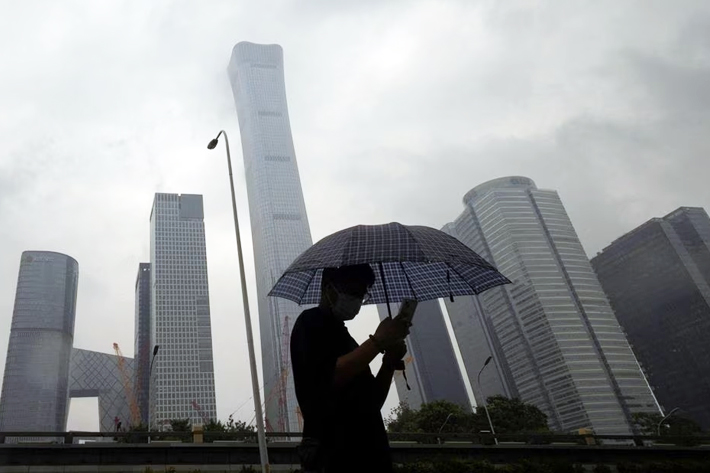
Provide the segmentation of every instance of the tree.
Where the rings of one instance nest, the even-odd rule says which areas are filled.
[[[694,421],[679,415],[673,415],[664,421],[660,432],[662,436],[686,436],[701,433],[702,431],[701,427]],[[658,424],[663,420],[663,416],[659,413],[633,413],[632,418],[635,426],[642,434],[649,435],[658,435]]]
[[[252,424],[248,425],[243,421],[235,421],[232,414],[230,415],[226,424],[225,425],[226,431],[230,433],[239,433],[256,434],[256,429]]]
[[[214,433],[206,436],[205,441],[210,442],[216,440],[230,440],[243,439],[255,435],[256,431],[253,425],[248,425],[242,421],[235,421],[232,415],[230,415],[226,424],[218,420],[210,420],[204,427],[204,431]]]
[[[399,405],[391,411],[390,416],[385,420],[385,424],[389,432],[394,432],[401,433],[406,432],[411,433],[420,432],[418,422],[418,411],[414,410],[404,401],[400,401]]]
[[[500,395],[492,396],[487,399],[487,407],[490,414],[495,431],[500,434],[515,433],[542,432],[550,432],[547,422],[547,415],[535,406],[528,404],[516,398],[510,399]]]
[[[480,424],[478,417],[475,413],[466,410],[457,404],[442,400],[423,404],[418,412],[418,428],[423,432],[437,433],[440,431],[443,433],[462,433],[466,432],[477,431],[475,426]]]
[[[170,425],[173,432],[191,432],[192,428],[191,421],[188,419],[170,419]]]
[[[391,413],[386,422],[387,429],[391,433],[466,433],[478,433],[484,430],[489,430],[489,426],[484,409],[478,409],[473,413],[458,405],[447,401],[436,401],[430,403],[426,403],[418,410],[411,409],[406,403],[400,403]],[[549,432],[547,424],[547,416],[535,406],[523,402],[518,399],[509,399],[502,396],[493,396],[488,398],[487,405],[496,432],[501,434],[512,433]]]
[[[441,429],[441,433],[449,433],[470,432],[477,423],[476,414],[467,411],[459,405],[443,400],[423,404],[419,410],[411,409],[406,403],[402,402],[392,411],[386,422],[388,431],[394,433],[438,433]]]

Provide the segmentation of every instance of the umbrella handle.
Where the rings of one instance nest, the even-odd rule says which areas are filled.
[[[383,287],[384,291],[385,297],[388,313],[390,320],[392,316],[389,298],[386,283],[382,262],[379,262],[379,269]],[[401,362],[401,368],[398,367],[394,369],[402,369],[402,374],[404,378],[407,389],[411,391],[411,387],[409,386],[406,374],[406,369],[403,362]]]
[[[388,294],[382,262],[379,262],[379,269],[385,297],[388,313],[390,319],[392,318],[392,314]]]

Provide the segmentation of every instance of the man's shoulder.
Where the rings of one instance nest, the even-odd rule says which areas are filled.
[[[309,346],[315,343],[316,345],[328,338],[325,334],[328,329],[328,324],[326,318],[326,314],[317,307],[303,311],[298,317],[293,327],[291,335],[291,345],[292,349],[297,347],[300,349],[306,346]]]
[[[297,327],[301,327],[322,326],[325,322],[325,315],[322,310],[318,307],[313,307],[302,312],[298,317],[294,326],[294,331]]]

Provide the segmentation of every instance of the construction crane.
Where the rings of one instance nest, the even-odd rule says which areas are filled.
[[[132,383],[125,364],[125,360],[118,344],[114,342],[113,347],[118,360],[118,367],[121,374],[124,389],[129,406],[131,418],[131,425],[136,426],[141,423],[141,417],[140,410],[136,401],[135,394],[133,390]]]
[[[277,384],[268,391],[268,394],[265,390],[264,393],[265,397],[262,403],[262,410],[266,409],[266,406],[276,395],[280,393],[280,386]],[[278,382],[284,373],[280,372],[272,376],[269,380],[264,382],[264,386],[260,389],[265,389],[265,385],[271,382],[271,381]],[[265,427],[267,432],[273,432],[274,430],[267,417],[265,421]],[[248,425],[250,425],[254,422],[256,417],[254,415]]]
[[[290,360],[289,356],[290,350],[289,343],[290,335],[288,321],[288,316],[285,316],[282,328],[281,347],[281,369],[279,373],[276,373],[273,379],[277,384],[273,386],[266,396],[262,404],[262,409],[278,395],[279,409],[278,427],[279,431],[284,432],[289,429],[285,421],[287,417],[287,389],[288,377],[290,370]],[[265,424],[267,432],[274,432],[274,429],[267,417]]]
[[[290,350],[290,340],[289,319],[288,315],[285,315],[283,323],[281,341],[281,371],[279,409],[279,427],[281,432],[285,432],[289,430],[289,426],[286,425],[288,418],[288,393],[287,389],[288,385],[288,377],[290,362],[289,356]]]
[[[210,420],[202,408],[197,402],[196,400],[191,400],[191,404],[193,408],[200,416],[203,422],[203,426],[209,424]]]

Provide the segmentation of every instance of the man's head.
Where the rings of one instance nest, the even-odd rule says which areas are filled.
[[[363,302],[366,298],[369,290],[375,280],[375,275],[369,264],[362,264],[333,268],[327,268],[323,270],[321,289],[321,307],[328,307],[334,315],[342,320],[351,320],[357,315]]]

